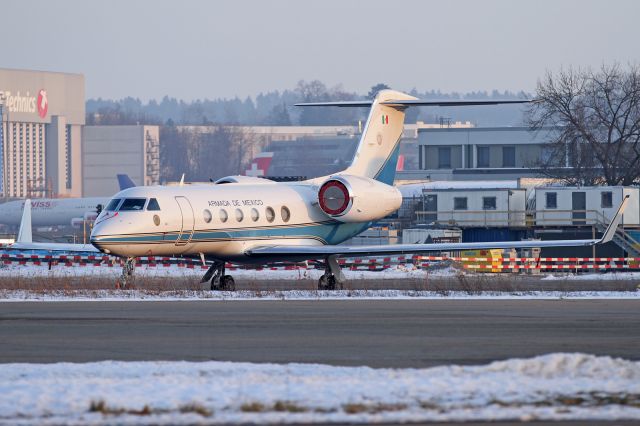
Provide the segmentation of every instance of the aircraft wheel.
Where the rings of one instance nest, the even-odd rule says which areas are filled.
[[[318,286],[318,290],[334,290],[336,287],[336,281],[335,276],[331,275],[324,275],[319,279]]]
[[[322,275],[319,280],[318,283],[318,290],[326,290],[327,284],[327,279],[325,275]]]
[[[226,275],[222,277],[220,287],[221,290],[231,291],[235,291],[235,282],[232,276],[228,275]]]

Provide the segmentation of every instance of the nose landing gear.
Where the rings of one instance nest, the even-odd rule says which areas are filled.
[[[132,257],[128,257],[125,261],[122,266],[122,273],[118,280],[118,284],[124,289],[130,288],[134,282],[134,275],[136,263],[136,258]]]
[[[201,280],[201,283],[211,282],[210,290],[229,291],[235,291],[235,282],[232,276],[228,275],[225,275],[225,262],[216,260],[207,271]]]

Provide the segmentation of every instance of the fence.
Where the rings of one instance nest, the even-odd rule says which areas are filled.
[[[571,257],[543,257],[539,258],[529,257],[467,257],[445,256],[416,256],[394,256],[367,258],[345,258],[339,259],[340,266],[349,270],[381,271],[399,265],[408,265],[420,267],[425,269],[446,262],[454,263],[465,269],[472,271],[491,272],[550,271],[556,270],[568,272],[575,272],[599,270],[640,270],[640,258],[602,257],[589,258]],[[96,266],[119,267],[124,263],[121,258],[104,255],[75,256],[65,255],[26,255],[14,253],[2,253],[0,257],[0,264],[5,265],[20,265],[49,266],[83,267]],[[191,259],[152,256],[136,258],[136,266],[146,265],[148,267],[169,267],[174,266],[191,269],[207,269],[210,265],[203,265],[200,260]],[[229,270],[245,269],[274,270],[324,269],[323,261],[313,260],[306,263],[275,263],[269,267],[237,265],[228,262],[226,266]]]

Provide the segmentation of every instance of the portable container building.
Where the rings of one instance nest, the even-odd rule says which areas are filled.
[[[526,223],[526,189],[515,188],[511,189],[495,189],[474,188],[470,189],[424,189],[423,194],[423,211],[418,213],[418,222],[427,224],[454,225],[461,228],[470,227],[524,227]]]
[[[535,188],[535,218],[536,226],[574,226],[606,224],[612,219],[625,196],[629,194],[630,200],[623,217],[623,226],[640,226],[640,203],[639,193],[640,189],[636,187],[608,186],[600,187],[549,187]]]

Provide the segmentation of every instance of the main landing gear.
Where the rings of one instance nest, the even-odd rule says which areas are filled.
[[[342,272],[338,262],[338,257],[334,255],[328,256],[325,260],[325,271],[319,280],[318,285],[318,290],[329,290],[342,289],[345,278]]]
[[[225,262],[216,260],[207,271],[203,277],[201,283],[211,282],[211,290],[218,290],[235,291],[235,282],[232,276],[228,275],[225,275]]]

